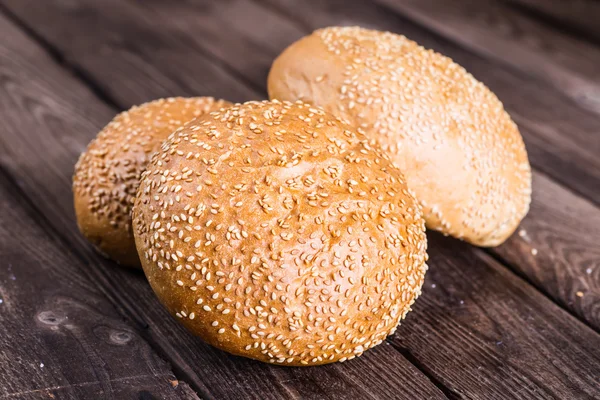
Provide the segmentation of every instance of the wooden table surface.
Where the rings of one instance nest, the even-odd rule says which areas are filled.
[[[600,2],[593,0],[326,0],[198,0],[176,1],[142,0],[0,0],[0,398],[163,399],[275,399],[294,398],[317,399],[600,399]],[[350,362],[310,368],[277,367],[229,355],[211,347],[186,332],[161,306],[141,273],[122,269],[94,253],[77,231],[72,205],[71,180],[74,163],[89,141],[119,111],[158,97],[210,95],[236,101],[266,98],[265,81],[272,60],[286,45],[317,28],[330,25],[358,25],[401,33],[454,59],[495,91],[521,129],[533,168],[533,200],[531,211],[512,238],[498,248],[482,249],[435,234],[429,234],[430,267],[422,295],[400,328],[381,345]]]

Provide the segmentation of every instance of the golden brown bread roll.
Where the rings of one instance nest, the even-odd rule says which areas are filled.
[[[194,118],[229,105],[226,101],[214,99],[210,97],[172,98],[156,100],[133,108],[116,116],[98,135],[89,145],[76,164],[73,180],[74,204],[78,225],[82,233],[101,253],[123,265],[133,267],[141,267],[131,230],[130,210],[139,184],[139,178],[153,152],[159,148],[161,142],[178,127]]]
[[[216,347],[241,356],[288,365],[315,365],[350,359],[381,342],[397,326],[419,294],[426,269],[426,239],[421,211],[399,171],[377,147],[362,143],[352,128],[324,111],[302,103],[264,102],[248,102],[202,117],[168,137],[143,174],[132,214],[136,243],[146,276],[161,301],[188,329]]]
[[[399,35],[354,27],[333,27],[319,30],[291,45],[275,60],[268,78],[269,98],[285,100],[299,99],[322,107],[328,111],[345,119],[381,144],[400,168],[422,206],[428,227],[482,246],[494,246],[503,242],[516,228],[528,211],[531,194],[531,172],[525,147],[517,127],[493,93],[452,60]]]

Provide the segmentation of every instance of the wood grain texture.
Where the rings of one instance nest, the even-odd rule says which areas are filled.
[[[124,399],[157,400],[177,398],[186,400],[191,399],[199,399],[196,395],[185,383],[181,383],[175,380],[171,381],[168,385],[163,385],[156,387],[156,378],[149,376],[143,376],[119,379],[116,379],[109,382],[111,391],[107,393],[103,384],[95,381],[85,382],[79,384],[58,386],[37,390],[15,392],[5,399],[34,400],[38,400],[43,399],[54,400],[109,399],[119,400]],[[178,397],[173,397],[173,391],[181,392]]]
[[[528,17],[502,2],[491,0],[458,0],[450,2],[442,0],[376,0],[434,31],[461,44],[471,50],[499,63],[504,63],[526,73],[534,78],[541,79],[558,89],[574,101],[595,112],[600,112],[600,73],[597,68],[600,58],[600,48],[594,45],[565,34],[554,28]]]
[[[520,7],[516,9],[528,11],[530,15],[538,18],[542,17],[545,22],[552,25],[557,26],[561,29],[565,29],[570,33],[576,35],[585,40],[600,41],[600,26],[597,21],[600,21],[600,3],[596,0],[507,0],[509,4]]]
[[[533,199],[530,213],[522,223],[519,232],[499,247],[491,250],[512,265],[518,272],[564,307],[572,311],[597,331],[600,331],[600,214],[595,206],[583,199],[563,191],[561,187],[543,175],[535,174],[533,182]]]
[[[555,305],[480,250],[476,250],[464,243],[432,233],[429,237],[430,269],[423,296],[415,305],[413,317],[419,322],[401,327],[392,340],[394,345],[406,349],[415,361],[425,367],[459,398],[496,399],[596,399],[600,394],[600,385],[597,378],[600,373],[600,336]]]
[[[0,372],[0,398],[91,398],[116,399],[146,396],[168,399],[188,399],[197,398],[194,392],[185,385],[173,385],[176,379],[170,368],[120,315],[89,278],[81,273],[86,266],[69,250],[54,240],[37,223],[35,213],[23,207],[24,199],[12,194],[16,190],[0,175]]]
[[[407,354],[436,380],[446,386],[452,396],[482,398],[525,398],[533,393],[552,394],[593,397],[597,388],[592,377],[598,374],[598,335],[571,317],[481,252],[459,242],[434,236],[431,244],[432,266],[426,292],[392,341],[393,345]],[[369,364],[347,364],[327,367],[336,378],[328,379],[309,370],[267,369],[246,360],[229,361],[229,357],[214,352],[201,361],[217,371],[202,371],[203,383],[227,397],[232,397],[231,387],[225,383],[237,374],[242,375],[235,384],[247,390],[256,388],[272,394],[283,388],[257,387],[267,381],[275,385],[284,385],[287,396],[322,397],[329,386],[342,396],[367,396],[373,385],[350,385],[346,392],[336,385],[337,375],[343,373],[385,387],[390,377],[380,378],[385,372],[396,373],[392,361],[363,359]],[[331,2],[321,6],[312,1],[307,9],[291,2],[286,5],[295,18],[289,19],[281,16],[278,10],[265,2],[253,8],[245,4],[243,9],[261,18],[280,19],[280,25],[289,25],[289,36],[277,35],[270,38],[270,44],[261,47],[274,52],[271,56],[318,23],[322,25],[359,23],[376,27],[383,23],[398,24],[397,18],[374,9]],[[159,2],[144,3],[161,22],[163,31],[185,33],[166,17]],[[187,358],[196,359],[195,346],[182,340],[176,347]],[[193,21],[199,2],[180,11],[183,21]],[[221,48],[221,57],[231,59],[229,68],[234,68],[239,60],[225,48]],[[95,28],[88,34],[100,41],[107,33],[103,28]],[[255,66],[244,79],[260,79],[261,68]],[[234,32],[231,21],[216,18],[223,30]],[[168,60],[173,63],[185,63],[187,51]],[[116,34],[124,35],[131,27],[111,25],[112,30],[119,29]],[[163,61],[152,59],[151,69],[161,71]],[[188,35],[198,38],[193,23],[187,22]],[[379,357],[384,348],[367,353],[366,357]],[[138,39],[129,35],[130,48],[136,48]],[[405,393],[397,385],[386,393]],[[130,76],[130,88],[137,84],[137,76]],[[151,17],[140,9],[142,22]],[[510,346],[496,345],[506,337]],[[244,44],[244,36],[231,36]],[[570,344],[557,349],[552,343]],[[175,329],[178,342],[184,334]],[[53,158],[46,156],[44,162],[53,163]],[[213,8],[200,8],[205,13],[210,13]],[[468,307],[462,307],[459,298],[468,303]],[[539,335],[535,330],[542,326],[546,326]],[[353,365],[355,376],[346,367]],[[386,365],[372,372],[375,365]],[[69,19],[63,19],[61,25],[69,24]],[[42,29],[43,21],[38,21],[37,28]],[[229,7],[241,2],[226,2]],[[523,393],[517,389],[526,383]],[[72,62],[79,62],[71,52]],[[535,352],[526,351],[531,344]],[[67,45],[52,41],[58,47]],[[199,75],[195,79],[201,80],[207,78]],[[290,382],[296,384],[295,388],[289,388]],[[123,62],[115,58],[110,63]],[[139,30],[151,29],[143,25]],[[162,329],[158,325],[150,331]],[[529,337],[539,340],[534,344]],[[39,187],[27,191],[40,191]],[[237,30],[251,29],[243,26]],[[222,362],[226,367],[217,368]],[[556,362],[557,367],[548,368]],[[560,369],[569,371],[565,375]]]
[[[88,263],[85,272],[96,287],[104,293],[138,329],[138,333],[170,361],[179,377],[191,385],[204,398],[250,398],[265,399],[300,398],[309,392],[313,398],[389,398],[392,393],[399,398],[444,398],[442,392],[398,352],[390,347],[382,347],[353,362],[317,368],[297,369],[276,367],[228,355],[205,344],[185,331],[162,307],[141,274],[119,268],[95,254],[78,233],[73,216],[70,179],[73,165],[84,146],[110,117],[113,111],[95,98],[91,92],[72,78],[12,26],[0,17],[0,30],[9,40],[0,43],[0,71],[2,90],[9,95],[0,97],[0,110],[5,126],[6,134],[0,137],[1,166],[14,178],[16,184],[30,198],[41,219],[45,219],[54,230],[47,232],[70,244],[71,251]]]
[[[181,28],[173,29],[157,23],[157,16],[145,8],[145,2],[128,3],[117,0],[89,1],[53,1],[45,2],[0,2],[7,12],[14,13],[17,18],[24,18],[23,22],[30,26],[32,31],[43,36],[42,40],[60,44],[60,57],[90,80],[96,83],[97,88],[121,108],[126,109],[133,105],[158,98],[192,93],[225,98],[231,101],[245,101],[256,97],[256,93],[235,76],[228,72],[218,60],[207,54],[196,44],[205,37],[195,38],[178,33]],[[152,60],[162,60],[161,70],[156,70]],[[185,63],[178,59],[181,54],[186,54]],[[178,10],[176,3],[171,2],[174,11]],[[222,82],[229,82],[225,87]]]

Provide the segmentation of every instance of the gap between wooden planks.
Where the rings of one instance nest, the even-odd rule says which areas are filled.
[[[37,47],[5,20],[0,17],[0,30],[8,40],[0,45],[0,70],[3,76],[3,88],[7,94],[0,101],[0,111],[9,134],[1,136],[2,166],[14,179],[12,190],[19,189],[26,193],[37,213],[37,222],[48,227],[47,233],[69,246],[80,275],[91,281],[127,318],[137,333],[172,363],[176,373],[206,398],[232,398],[249,397],[266,399],[344,396],[350,398],[376,397],[381,398],[399,397],[409,399],[416,397],[444,398],[443,393],[399,353],[389,346],[381,346],[352,363],[330,365],[323,368],[292,370],[234,357],[212,348],[186,332],[161,306],[142,274],[120,268],[96,255],[78,233],[73,215],[70,188],[72,167],[79,153],[114,112],[60,68]],[[105,364],[113,368],[108,355]],[[64,288],[63,295],[68,295],[69,290]]]
[[[252,10],[260,16],[261,9],[259,8],[252,8],[252,5],[248,6],[248,3],[236,2],[234,2],[234,5],[237,4],[237,10],[242,16],[244,13],[243,11]],[[176,48],[176,54],[175,60],[181,61],[185,59],[181,57],[183,54],[177,52],[181,50],[181,46],[177,44],[175,47]],[[185,76],[181,77],[181,79],[194,81],[195,80],[200,79],[201,81],[201,76],[199,77],[195,75],[188,75],[190,76]],[[135,52],[139,52],[141,50],[137,47],[144,44],[143,43],[140,39],[134,39],[136,40],[140,40],[140,42],[135,45],[136,49],[135,50],[134,55],[139,55]],[[146,32],[145,29],[149,29],[147,28],[143,28],[143,24],[142,28],[138,26],[133,28],[134,30],[141,31],[145,36]],[[195,15],[192,13],[186,20],[184,17],[184,21],[190,21],[194,19]],[[142,87],[142,91],[147,89],[151,91],[154,90],[157,90],[152,87]],[[116,78],[119,79],[123,78],[121,79],[127,80],[127,74],[123,74],[121,78]],[[176,30],[174,26],[168,25],[168,30]],[[159,39],[162,40],[163,45],[169,44],[172,42],[168,42],[166,43],[164,42],[164,38],[160,37]],[[187,13],[191,10],[187,9],[183,9],[185,10],[180,10],[183,14],[183,12]],[[250,29],[247,27],[242,27],[237,29],[240,30],[244,31],[244,29]],[[74,57],[75,61],[76,63],[78,58],[82,56],[81,55],[76,56],[78,57]],[[206,60],[198,60],[206,63],[209,62],[207,63],[211,62],[205,59]],[[194,23],[189,27],[197,28]],[[167,73],[172,73],[170,72],[172,71],[167,68],[166,69]],[[147,58],[148,56],[142,53],[143,58]],[[110,84],[103,81],[103,84],[109,86]],[[163,66],[160,67],[160,68],[162,72],[165,68]],[[225,86],[225,82],[221,81],[221,85]],[[210,73],[205,76],[205,78],[210,77]],[[92,75],[99,72],[95,71],[91,73],[93,74]],[[148,66],[149,69],[153,68],[153,66]],[[159,88],[159,90],[163,90],[165,88]],[[188,88],[186,94],[190,92]],[[262,34],[260,33],[256,34],[254,36]],[[274,49],[275,53],[278,49]],[[180,18],[183,15],[179,15]],[[212,18],[215,15],[211,15]],[[151,20],[151,17],[147,19]],[[189,42],[185,44],[189,45]],[[196,50],[193,48],[192,46],[192,50]],[[198,75],[198,71],[194,71],[197,73]],[[237,82],[234,79],[233,82]],[[169,91],[168,87],[166,90]],[[254,38],[250,37],[252,38],[250,39],[256,39]],[[265,56],[264,58],[269,58]],[[183,46],[184,48],[187,46]],[[159,50],[163,50],[161,49],[159,48]],[[131,101],[132,97],[130,97]],[[171,53],[170,56],[172,56]],[[140,10],[135,10],[138,11]],[[173,49],[168,49],[171,50]],[[128,90],[130,89],[125,89]]]

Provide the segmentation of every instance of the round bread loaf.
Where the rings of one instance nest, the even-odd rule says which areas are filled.
[[[376,140],[403,172],[410,187],[421,204],[428,227],[481,246],[494,246],[503,242],[516,228],[529,209],[531,193],[531,172],[524,144],[516,125],[505,111],[499,99],[486,87],[449,58],[422,47],[403,36],[355,27],[333,27],[319,30],[291,45],[275,60],[268,78],[268,90],[271,99],[290,100],[299,99],[317,105],[347,121]]]
[[[139,261],[131,229],[131,208],[138,188],[140,176],[153,152],[159,148],[162,141],[176,129],[194,118],[230,105],[228,102],[207,97],[196,98],[172,98],[156,100],[133,108],[116,116],[98,135],[89,145],[76,164],[73,180],[74,203],[78,226],[85,237],[104,255],[125,266],[140,267]]]
[[[288,365],[314,365],[347,360],[378,344],[395,329],[419,294],[426,269],[426,240],[420,207],[407,188],[401,173],[378,148],[367,145],[349,126],[320,109],[302,103],[250,102],[207,115],[170,135],[143,174],[133,210],[134,233],[142,265],[151,286],[164,304],[189,330],[220,349],[249,358]]]

